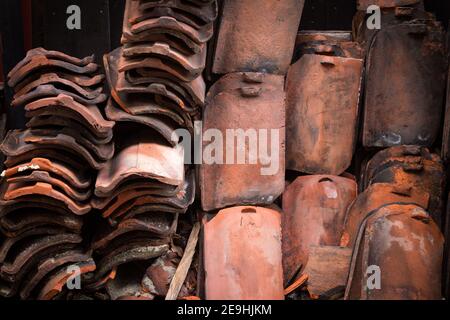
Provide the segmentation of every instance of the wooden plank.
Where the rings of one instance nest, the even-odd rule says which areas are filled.
[[[166,295],[166,300],[176,300],[185,281],[193,260],[195,254],[200,232],[200,223],[196,223],[194,226],[189,238],[183,257],[179,265],[170,285],[167,296]]]

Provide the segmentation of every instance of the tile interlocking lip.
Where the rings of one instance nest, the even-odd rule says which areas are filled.
[[[8,156],[5,161],[5,167],[11,168],[16,166],[20,166],[21,164],[30,162],[36,158],[43,158],[65,164],[71,168],[78,169],[81,171],[86,171],[86,165],[83,160],[79,158],[72,153],[68,152],[64,150],[59,150],[52,148],[44,147],[42,148],[36,148],[28,152],[15,156]]]
[[[246,1],[226,1],[224,4],[220,28],[218,32],[213,65],[213,73],[220,74],[241,71],[263,71],[285,75],[291,62],[295,41],[298,31],[304,4],[304,0],[293,0],[273,2],[245,0]]]
[[[12,237],[17,237],[24,233],[37,228],[52,226],[62,228],[71,233],[81,233],[81,229],[83,225],[82,217],[74,215],[65,209],[53,207],[26,203],[23,203],[21,207],[14,206],[12,211],[0,218],[0,229],[5,236]]]
[[[58,189],[61,190],[71,199],[78,202],[86,202],[91,198],[92,192],[91,190],[80,191],[72,188],[71,186],[56,177],[52,176],[49,172],[43,171],[34,171],[28,175],[20,176],[8,179],[7,183],[15,185],[23,185],[31,183],[36,183],[40,182],[44,183],[49,184]]]
[[[74,213],[69,211],[66,204],[60,201],[46,195],[34,194],[29,195],[21,197],[19,200],[4,200],[4,195],[6,187],[2,185],[2,188],[0,200],[0,205],[2,206],[0,209],[0,217],[16,215],[16,210],[24,208],[36,208],[34,209],[43,208],[48,209],[49,211],[54,213],[55,215],[60,214],[65,215],[69,213],[73,214]]]
[[[149,195],[142,195],[139,197],[125,195],[122,203],[117,203],[117,205],[113,205],[103,212],[103,217],[112,219],[116,221],[122,218],[122,221],[126,220],[133,211],[133,209],[145,206],[148,204],[153,205],[151,204],[170,207],[177,213],[185,213],[190,205],[194,202],[195,196],[195,182],[193,173],[185,183],[183,187],[175,197],[165,197]],[[134,214],[136,214],[135,210]]]
[[[359,59],[325,56],[314,54],[305,54],[297,62],[290,67],[288,72],[286,88],[287,101],[286,112],[288,114],[286,131],[286,160],[288,169],[311,174],[328,174],[341,175],[351,164],[357,139],[357,133],[359,102],[362,80],[363,60]]]
[[[98,203],[102,202],[105,207],[108,204],[103,201],[111,201],[123,192],[126,192],[130,190],[148,190],[149,194],[154,190],[155,194],[157,192],[161,195],[174,196],[179,193],[182,186],[169,185],[161,182],[143,177],[141,178],[137,177],[132,179],[126,180],[121,182],[111,190],[107,188],[103,190],[100,188],[96,188],[94,191],[95,196],[99,199],[95,201],[92,201]],[[98,207],[98,209],[103,209],[104,207]]]
[[[104,218],[110,218],[115,220],[119,219],[128,213],[133,209],[148,204],[163,205],[171,207],[177,212],[181,212],[184,213],[187,209],[187,204],[190,199],[183,199],[162,197],[152,196],[143,196],[130,200],[119,207],[114,211],[108,210],[102,213]],[[121,221],[126,220],[125,218]]]
[[[177,186],[181,185],[184,181],[184,150],[180,145],[176,147],[172,147],[160,144],[158,140],[152,140],[152,138],[137,132],[134,142],[117,153],[113,159],[111,159],[99,173],[97,179],[95,187],[96,194],[109,194],[113,192],[115,188],[125,181],[142,178],[152,179],[167,184]]]
[[[184,105],[185,111],[189,113],[195,113],[198,108],[204,105],[206,86],[202,76],[201,76],[190,82],[181,82],[166,72],[155,70],[148,74],[143,70],[133,70],[125,74],[126,81],[133,85],[148,85],[154,83],[159,83],[165,86],[169,90],[185,99],[188,103]],[[133,113],[133,97],[127,95],[119,94],[116,89],[119,76],[118,67],[119,60],[122,54],[122,48],[119,48],[104,56],[104,63],[109,85],[111,89],[111,94],[120,107],[126,112]],[[162,101],[156,101],[156,104],[172,107],[167,103],[162,104]],[[179,110],[179,106],[171,109]]]
[[[48,115],[50,116],[35,116],[28,120],[26,127],[30,129],[41,129],[45,128],[50,129],[54,128],[59,129],[66,127],[76,131],[83,137],[97,145],[101,145],[108,144],[112,141],[113,137],[113,132],[111,131],[107,136],[103,137],[98,137],[95,132],[92,132],[92,128],[87,127],[82,123],[72,119],[54,115],[56,116]]]
[[[36,48],[28,51],[26,57],[13,68],[8,75],[8,77],[11,77],[21,69],[28,64],[32,62],[33,58],[42,56],[51,59],[59,60],[75,65],[82,67],[93,63],[95,58],[93,55],[82,59],[70,56],[61,52],[55,51],[50,51],[43,48]]]
[[[166,7],[150,8],[147,10],[140,8],[138,3],[133,1],[127,1],[125,9],[123,32],[136,34],[147,31],[150,29],[162,29],[173,30],[184,33],[191,39],[197,43],[205,43],[211,39],[213,35],[214,24],[213,21],[200,21],[201,19],[194,20],[188,18],[196,18],[194,15],[188,16],[176,8],[172,7]],[[155,15],[158,11],[161,15]],[[181,17],[181,19],[177,19],[177,17]]]
[[[91,100],[97,98],[102,92],[102,88],[91,89],[83,87],[74,82],[67,79],[55,73],[47,73],[42,75],[36,80],[31,82],[16,92],[14,96],[14,100],[22,96],[31,92],[40,86],[49,84],[60,85],[70,88],[76,93],[83,98]]]
[[[166,16],[161,16],[156,18],[144,20],[133,25],[129,25],[125,26],[124,31],[125,34],[131,34],[137,37],[144,37],[148,34],[150,39],[153,32],[158,31],[166,31],[170,34],[172,33],[180,34],[196,44],[199,48],[210,40],[213,35],[213,28],[203,29],[196,29],[187,24],[172,17]]]
[[[51,274],[54,270],[67,264],[74,265],[81,262],[86,262],[90,260],[90,257],[82,252],[81,250],[72,250],[56,255],[55,257],[51,257],[39,263],[37,268],[37,272],[24,284],[20,292],[20,297],[24,300],[28,299],[31,295],[33,291],[47,275]]]
[[[142,246],[140,245],[156,246],[169,245],[171,239],[170,237],[162,238],[163,237],[157,238],[147,232],[137,231],[125,233],[117,237],[110,240],[108,244],[105,248],[98,247],[96,250],[97,255],[102,258],[114,252],[118,251],[118,249],[122,248],[128,244],[132,246]],[[100,278],[96,275],[89,280],[94,280],[96,281]],[[111,226],[116,228],[118,224],[116,224]],[[111,269],[112,271],[118,267],[116,266]]]
[[[266,130],[268,134],[272,135],[275,129],[279,134],[279,155],[273,155],[278,164],[278,171],[269,176],[262,174],[263,165],[260,160],[255,164],[250,163],[231,165],[201,165],[199,171],[199,179],[202,207],[206,212],[238,204],[258,205],[266,205],[271,204],[284,192],[285,180],[285,107],[284,77],[276,75],[249,74],[228,75],[213,86],[210,92],[222,92],[209,100],[205,108],[203,118],[203,132],[211,128],[221,131],[225,138],[229,129],[256,130]],[[223,151],[223,156],[226,160],[227,149],[224,144]],[[216,85],[228,89],[224,91],[215,89]],[[203,141],[205,147],[209,144]],[[271,140],[270,136],[267,141]],[[220,185],[217,181],[221,181]]]
[[[144,188],[142,191],[131,189],[120,194],[111,202],[109,203],[107,208],[101,214],[106,218],[112,216],[116,217],[124,214],[131,208],[149,203],[153,203],[169,205],[181,209],[187,209],[187,207],[193,203],[195,194],[195,178],[193,172],[191,173],[176,195],[169,197],[163,195],[155,192],[150,192]]]
[[[128,25],[125,25],[122,35],[121,43],[123,45],[149,41],[154,42],[161,42],[168,43],[171,47],[176,48],[187,55],[193,54],[197,54],[203,51],[206,46],[206,42],[201,43],[197,42],[184,32],[183,27],[188,26],[185,24],[181,25],[181,23],[173,19],[169,20],[167,18],[162,20],[163,23],[168,22],[172,28],[168,28],[161,23],[161,18],[157,19],[152,19],[152,21],[146,21],[146,27],[151,28],[139,33],[133,33]],[[134,25],[135,28],[140,25]]]
[[[201,74],[205,67],[206,59],[206,48],[198,54],[190,56],[186,56],[174,48],[171,48],[167,43],[157,42],[147,42],[147,43],[131,45],[128,44],[123,46],[123,56],[130,59],[137,59],[147,57],[158,57],[163,59],[168,65],[173,64],[183,68],[193,75],[195,79]]]
[[[96,279],[100,278],[114,268],[123,264],[135,261],[149,260],[160,256],[166,253],[170,249],[168,244],[155,245],[150,242],[149,239],[142,239],[122,244],[105,254],[98,263],[98,268],[96,272]]]
[[[444,238],[438,227],[423,208],[413,205],[392,204],[378,209],[367,216],[360,226],[351,264],[345,299],[372,300],[440,300],[442,296],[441,287],[441,278],[443,254]],[[373,265],[378,266],[383,273],[380,290],[366,290],[367,277],[364,270]],[[410,244],[408,246],[398,245],[399,241]],[[411,250],[409,246],[413,248],[420,246],[421,250]]]
[[[29,138],[26,138],[26,142],[33,142],[39,138],[56,137],[61,134],[70,137],[74,138],[80,145],[88,150],[93,156],[97,158],[101,161],[106,161],[112,158],[114,154],[114,148],[115,150],[114,141],[107,144],[97,144],[96,141],[92,141],[82,135],[76,130],[69,127],[64,127],[63,128],[59,128],[31,129],[27,129],[30,133]]]
[[[161,7],[167,7],[177,9],[183,11],[192,15],[202,20],[206,23],[214,22],[218,15],[218,6],[216,0],[212,1],[191,1],[170,0],[168,1],[139,1],[139,9],[144,12],[149,10],[149,9]],[[188,3],[191,2],[192,4]]]
[[[190,40],[183,35],[173,33],[162,30],[154,30],[153,34],[136,35],[130,34],[132,35],[123,34],[121,40],[122,45],[133,44],[144,42],[161,42],[169,44],[169,46],[176,49],[181,52],[187,56],[200,53],[203,49],[205,45],[199,45]]]
[[[61,180],[65,181],[69,184],[75,189],[83,189],[85,190],[91,186],[92,180],[87,176],[86,172],[78,169],[72,168],[66,164],[56,161],[52,161],[48,159],[42,158],[33,158],[30,162],[21,164],[14,167],[11,167],[4,171],[4,177],[8,180],[20,176],[24,173],[31,171],[40,170],[48,172],[61,178]]]
[[[148,236],[159,238],[166,238],[172,235],[176,230],[178,218],[178,214],[156,213],[151,213],[146,215],[141,215],[134,218],[125,220],[121,222],[116,226],[112,227],[106,227],[103,231],[99,233],[97,237],[91,246],[91,250],[105,250],[110,242],[127,233],[138,232],[141,234],[148,233]]]
[[[25,109],[30,117],[34,116],[42,109],[49,109],[49,115],[54,115],[53,111],[59,108],[61,117],[67,114],[66,117],[74,119],[87,124],[90,127],[94,128],[93,132],[98,132],[97,136],[101,136],[103,137],[109,135],[114,126],[114,122],[108,121],[104,118],[98,107],[94,105],[83,105],[77,102],[72,98],[66,95],[59,95],[58,97],[46,98],[35,101],[26,105]],[[62,109],[65,111],[61,114]],[[75,113],[78,117],[74,117]],[[42,116],[44,113],[40,113]]]
[[[9,132],[1,146],[1,150],[9,157],[18,157],[22,155],[28,155],[32,152],[37,150],[41,151],[44,149],[52,149],[60,151],[66,151],[76,157],[85,161],[92,169],[100,169],[105,165],[106,161],[97,158],[89,152],[89,150],[85,147],[79,144],[75,138],[64,134],[59,133],[53,136],[35,136],[29,131],[14,130]]]
[[[66,285],[72,274],[67,272],[67,266],[59,269],[56,273],[52,274],[45,285],[42,289],[38,296],[37,300],[51,300],[60,293]],[[90,272],[94,272],[96,269],[96,265],[93,259],[89,259],[89,260],[72,264],[69,264],[69,266],[75,266],[79,268],[81,276],[82,275]]]
[[[125,76],[127,80],[130,84],[139,85],[153,83],[160,83],[171,89],[175,93],[177,93],[182,96],[189,102],[189,106],[184,106],[187,108],[187,112],[197,111],[195,107],[203,107],[205,100],[206,85],[202,76],[197,77],[195,80],[188,82],[180,82],[175,78],[164,72],[155,70],[153,71],[138,70],[136,71],[127,72]]]
[[[112,128],[108,130],[100,129],[105,132],[100,132],[97,125],[94,123],[89,123],[88,121],[75,111],[70,109],[63,106],[41,106],[43,107],[33,111],[26,111],[26,116],[29,120],[30,125],[26,128],[33,128],[34,125],[37,126],[46,121],[51,117],[57,117],[64,120],[63,121],[71,121],[71,123],[75,122],[83,127],[85,132],[80,133],[85,136],[91,135],[96,137],[92,140],[94,141],[97,140],[106,143],[112,142],[113,134]],[[39,118],[35,120],[34,118]],[[61,122],[59,119],[58,122]]]
[[[109,99],[107,105],[105,109],[106,117],[111,120],[117,122],[128,122],[137,123],[148,127],[155,130],[161,137],[165,139],[165,142],[175,147],[178,144],[179,138],[175,130],[179,129],[181,125],[178,125],[172,120],[170,118],[153,115],[133,115],[124,111],[119,107],[117,105],[113,99]]]
[[[444,47],[445,35],[443,28],[436,20],[428,19],[418,19],[410,21],[392,23],[377,31],[375,35],[364,34],[363,39],[368,42],[367,61],[365,83],[365,93],[362,142],[364,147],[380,147],[384,148],[399,145],[418,145],[431,147],[438,136],[441,124],[443,99],[445,90],[445,81],[447,70],[446,56]]]
[[[195,80],[200,74],[202,70],[196,70],[196,73],[193,74],[180,65],[162,57],[146,57],[142,59],[133,59],[127,58],[122,56],[119,62],[119,72],[129,72],[136,69],[139,73],[139,70],[159,70],[164,71],[168,73],[181,81],[187,82]]]
[[[178,125],[183,126],[189,127],[191,119],[190,116],[186,115],[184,112],[180,111],[178,105],[174,107],[174,104],[165,103],[163,108],[159,100],[156,96],[154,100],[148,96],[138,95],[122,95],[123,100],[122,101],[127,105],[128,113],[134,116],[150,116],[148,117],[156,116],[157,118],[161,118],[167,117]],[[119,105],[119,104],[115,99],[114,101]]]
[[[370,186],[356,198],[355,202],[349,207],[345,223],[343,237],[342,235],[341,245],[351,247],[353,247],[356,240],[359,227],[367,215],[371,212],[389,204],[413,204],[421,207],[426,210],[429,206],[430,195],[415,189],[407,185],[394,185],[387,183],[378,183]]]
[[[162,96],[167,98],[175,104],[178,105],[180,110],[186,109],[186,103],[183,98],[178,95],[171,90],[162,83],[154,83],[142,85],[131,85],[127,80],[124,72],[121,72],[118,77],[117,85],[115,89],[119,94],[123,101],[125,96],[126,100],[132,100],[134,97],[139,96],[143,99],[147,99],[149,101],[155,101],[158,96]]]
[[[144,11],[140,10],[136,11],[132,9],[129,18],[128,16],[128,21],[130,25],[134,25],[143,21],[156,18],[163,16],[171,17],[179,21],[189,25],[195,29],[199,30],[203,34],[209,34],[213,32],[214,24],[213,22],[206,22],[196,17],[176,9],[168,7],[156,7]]]
[[[203,226],[203,249],[205,280],[205,299],[213,300],[284,300],[281,242],[281,217],[278,211],[264,208],[252,207],[235,207],[222,210]]]
[[[38,195],[27,196],[23,197],[20,201],[8,201],[4,200],[4,195],[6,191],[7,185],[3,183],[0,187],[0,218],[7,216],[14,218],[23,213],[17,211],[23,209],[24,212],[28,207],[28,209],[33,208],[39,215],[40,211],[39,208],[51,212],[55,214],[60,214],[66,216],[69,212],[66,207],[60,202],[51,198]]]
[[[104,94],[99,94],[96,98],[92,99],[87,99],[76,93],[58,88],[51,84],[42,85],[27,93],[14,99],[11,103],[12,107],[23,105],[30,103],[39,99],[50,97],[56,97],[62,95],[72,97],[75,101],[84,105],[96,105],[104,102],[107,100],[107,96]]]
[[[23,197],[36,196],[48,197],[53,199],[62,203],[72,212],[77,215],[84,215],[90,212],[93,208],[87,203],[79,202],[68,197],[65,193],[61,192],[48,183],[36,182],[38,183],[25,183],[27,184],[12,183],[8,185],[4,194],[3,199],[7,201],[20,201]]]
[[[94,63],[91,63],[85,66],[79,66],[63,61],[59,60],[49,59],[44,56],[35,56],[30,59],[29,63],[28,63],[10,75],[8,83],[9,87],[14,87],[31,74],[45,68],[51,68],[57,70],[61,70],[70,72],[82,75],[91,74],[98,70],[98,65]]]
[[[35,257],[37,258],[39,254],[45,252],[49,249],[56,249],[63,244],[71,244],[75,245],[81,243],[82,239],[79,235],[71,234],[58,234],[60,235],[47,236],[43,236],[37,239],[31,238],[25,247],[15,256],[11,260],[4,263],[0,269],[0,274],[12,282],[15,276],[19,275],[20,272],[23,272],[24,267],[29,266],[29,260]],[[39,258],[34,261],[39,261]]]
[[[61,71],[54,70],[49,73],[36,73],[32,74],[25,79],[19,84],[14,87],[14,92],[17,93],[23,90],[28,86],[34,86],[33,83],[37,83],[43,81],[42,77],[52,75],[51,77],[56,79],[56,77],[60,78],[60,81],[67,81],[71,83],[71,86],[75,87],[78,86],[87,91],[95,91],[97,87],[102,85],[102,84],[105,79],[105,75],[101,74],[97,74],[90,76],[85,76]]]
[[[180,192],[181,187],[174,187],[159,183],[151,182],[145,179],[140,180],[128,182],[118,186],[113,192],[107,195],[96,192],[102,196],[97,195],[91,199],[91,203],[92,207],[99,210],[103,210],[112,203],[113,203],[124,193],[132,191],[138,193],[144,193],[151,195],[157,195],[169,197],[175,196]]]
[[[113,226],[118,224],[119,222],[134,218],[135,217],[144,214],[158,212],[162,212],[170,214],[170,213],[175,214],[184,214],[188,209],[183,209],[177,208],[171,205],[162,204],[158,203],[148,203],[150,204],[137,205],[131,208],[124,212],[122,216],[117,216],[108,218],[108,222]]]
[[[282,234],[283,263],[285,287],[294,280],[300,270],[304,270],[309,260],[310,248],[317,245],[332,246],[339,246],[346,216],[347,209],[357,197],[357,183],[353,180],[337,176],[323,175],[299,177],[287,187],[283,195]]]
[[[408,185],[421,192],[430,193],[430,203],[427,211],[437,224],[442,228],[443,218],[444,198],[442,186],[445,185],[445,168],[439,156],[435,154],[431,154],[427,148],[415,146],[399,146],[383,150],[378,153],[367,163],[362,181],[364,187],[378,183],[387,183]]]
[[[42,235],[52,236],[64,233],[64,229],[63,228],[48,226],[40,227],[28,230],[17,236],[13,237],[8,237],[4,240],[0,246],[0,263],[4,263],[5,259],[8,257],[10,252],[12,252],[12,248],[17,244],[24,239],[35,236],[44,236]]]

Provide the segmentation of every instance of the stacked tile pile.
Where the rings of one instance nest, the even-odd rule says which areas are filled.
[[[20,295],[23,299],[31,298],[50,299],[60,293],[71,273],[66,270],[68,266],[78,266],[82,274],[93,271],[96,266],[89,253],[84,252],[82,244],[83,217],[91,211],[90,199],[93,188],[95,170],[103,167],[114,154],[112,135],[113,122],[105,120],[98,105],[107,100],[102,88],[104,77],[97,73],[98,66],[93,61],[93,57],[79,59],[57,52],[40,48],[29,51],[27,55],[9,74],[9,85],[15,92],[13,107],[24,107],[28,121],[26,130],[15,130],[8,133],[0,148],[6,157],[5,170],[2,174],[0,202],[0,226],[2,241],[0,249],[0,295],[7,297]]]
[[[174,147],[161,143],[161,139],[155,138],[155,133],[145,129],[141,130],[134,128],[132,137],[127,137],[114,157],[98,174],[92,206],[97,209],[101,210],[104,220],[101,227],[97,228],[91,247],[94,252],[98,267],[92,283],[104,283],[110,297],[115,300],[127,297],[135,297],[152,299],[157,296],[164,297],[166,292],[156,290],[151,278],[143,281],[146,276],[146,268],[151,268],[157,258],[170,256],[172,261],[178,257],[172,246],[173,237],[177,229],[179,215],[186,213],[195,196],[195,182],[192,170],[185,177],[184,150],[181,145]],[[114,279],[104,282],[103,279],[112,273],[117,274]],[[121,276],[128,277],[125,283]],[[170,279],[163,280],[170,284]],[[155,281],[159,279],[156,274]]]
[[[182,129],[193,135],[193,119],[197,118],[205,100],[205,83],[202,75],[206,61],[207,42],[213,34],[213,23],[217,15],[217,1],[145,1],[127,0],[126,5],[122,40],[123,46],[105,56],[104,60],[111,91],[111,97],[106,108],[106,115],[109,120],[117,122],[116,155],[98,175],[92,207],[101,210],[105,221],[101,231],[94,237],[92,248],[98,260],[98,269],[92,281],[93,285],[103,282],[111,299],[141,298],[145,299],[164,298],[183,252],[173,242],[180,215],[185,214],[195,198],[195,172],[185,165],[185,159],[191,151],[183,148],[177,130]],[[188,290],[185,285],[180,296],[196,294],[193,289]],[[102,282],[112,274],[115,278]]]
[[[197,116],[204,102],[206,89],[202,74],[206,63],[207,41],[213,36],[213,23],[217,16],[217,1],[202,1],[193,3],[189,1],[164,1],[156,2],[150,1],[128,0],[126,4],[122,40],[123,46],[105,57],[113,97],[107,109],[107,114],[110,119],[117,121],[132,121],[142,123],[155,130],[172,145],[179,143],[172,135],[177,128],[185,128],[192,132],[192,116]]]

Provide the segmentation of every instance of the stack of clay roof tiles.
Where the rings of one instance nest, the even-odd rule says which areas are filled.
[[[107,109],[107,114],[110,119],[117,121],[132,121],[144,124],[160,133],[172,146],[178,143],[177,137],[172,136],[174,131],[179,128],[193,129],[192,118],[198,116],[205,101],[206,86],[202,75],[206,63],[207,41],[212,37],[214,21],[217,16],[217,1],[152,1],[130,0],[126,2],[122,41],[123,46],[105,57],[105,65],[108,72],[112,98]]]
[[[50,299],[59,294],[71,274],[66,272],[67,265],[77,265],[83,273],[92,272],[96,266],[89,253],[83,247],[82,238],[83,217],[92,210],[90,200],[94,184],[95,170],[102,168],[114,153],[114,144],[112,140],[112,130],[114,123],[104,118],[98,106],[108,98],[103,92],[103,75],[98,74],[98,66],[93,61],[93,57],[78,59],[59,52],[38,48],[28,52],[27,56],[9,73],[9,85],[15,92],[12,108],[25,108],[28,129],[9,131],[0,148],[6,157],[4,170],[2,174],[0,202],[1,206],[0,227],[3,239],[1,247],[0,294],[7,297],[20,295],[23,299],[31,298]]]
[[[106,108],[106,117],[122,126],[116,133],[116,154],[98,174],[92,206],[101,211],[105,223],[93,239],[92,248],[99,262],[93,281],[97,284],[113,272],[114,278],[104,283],[111,299],[125,299],[165,297],[184,251],[173,245],[180,215],[185,214],[195,197],[195,171],[185,164],[185,154],[191,151],[184,149],[176,130],[184,129],[193,135],[193,119],[198,118],[205,100],[205,84],[202,74],[205,67],[207,44],[213,33],[213,24],[217,14],[217,1],[145,1],[127,0],[126,5],[122,40],[123,46],[106,55],[104,61],[111,92],[111,97]],[[195,285],[186,284],[179,296],[195,295]],[[133,277],[128,270],[134,270]]]

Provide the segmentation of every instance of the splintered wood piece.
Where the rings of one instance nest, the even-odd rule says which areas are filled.
[[[189,238],[185,252],[176,272],[172,280],[168,293],[167,292],[166,300],[176,300],[185,281],[193,260],[197,245],[200,231],[200,223],[197,222],[194,226]]]

